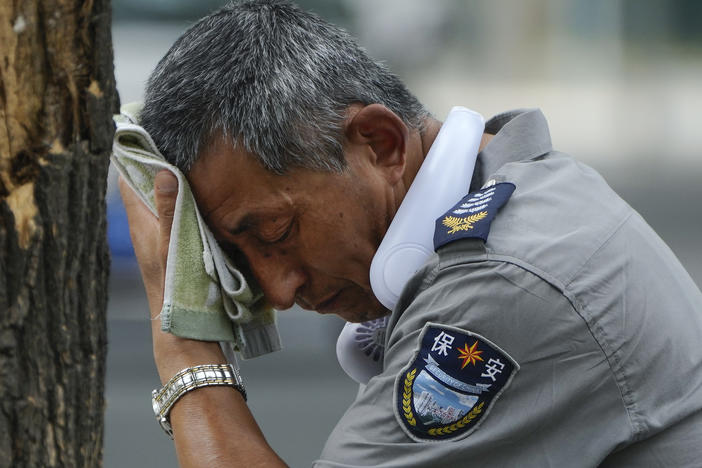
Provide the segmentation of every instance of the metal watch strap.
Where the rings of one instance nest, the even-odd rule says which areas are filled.
[[[166,433],[173,439],[173,433],[169,418],[170,410],[178,399],[188,392],[198,388],[210,386],[231,386],[240,392],[246,401],[247,396],[238,368],[230,364],[205,364],[191,367],[181,370],[170,379],[160,390],[152,390],[152,403],[154,412],[159,423]]]

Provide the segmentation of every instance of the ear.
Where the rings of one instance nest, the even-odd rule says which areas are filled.
[[[404,172],[406,159],[406,149],[409,137],[409,129],[401,119],[393,112],[381,104],[370,104],[359,109],[347,122],[345,131],[348,142],[353,145],[361,145],[367,147],[370,151],[361,152],[362,157],[366,157],[372,165],[381,170],[389,182],[393,184],[402,178]]]

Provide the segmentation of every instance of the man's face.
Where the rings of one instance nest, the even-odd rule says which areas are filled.
[[[383,179],[363,157],[347,153],[348,169],[342,174],[296,169],[282,176],[267,171],[240,147],[221,142],[212,144],[194,165],[187,176],[203,217],[224,249],[242,253],[269,302],[277,309],[287,309],[295,303],[304,308],[324,314],[334,313],[349,321],[359,322],[382,316],[389,313],[372,294],[369,278],[370,263],[391,218],[385,202],[388,189]]]

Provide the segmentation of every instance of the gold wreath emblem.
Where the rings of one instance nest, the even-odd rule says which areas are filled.
[[[442,220],[442,224],[451,229],[446,233],[450,235],[460,231],[464,231],[472,229],[474,223],[483,219],[488,215],[488,211],[484,211],[465,217],[461,217],[447,216]]]
[[[481,402],[480,404],[476,406],[465,416],[460,420],[452,424],[436,428],[429,429],[428,432],[430,435],[437,436],[446,435],[450,434],[455,431],[464,427],[479,415],[482,411],[485,402]]]
[[[402,405],[404,416],[407,422],[412,426],[416,426],[416,420],[413,413],[410,402],[412,393],[412,383],[416,376],[416,368],[411,371],[407,373],[404,381],[404,385]]]

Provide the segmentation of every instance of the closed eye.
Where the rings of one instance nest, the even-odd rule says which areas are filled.
[[[283,233],[278,239],[273,242],[275,243],[279,243],[284,241],[289,238],[290,234],[292,233],[293,223],[290,223],[286,229]]]
[[[265,243],[270,244],[274,244],[283,242],[289,238],[293,231],[295,225],[294,221],[289,222],[285,228],[277,237],[273,236],[262,236],[260,240]]]

